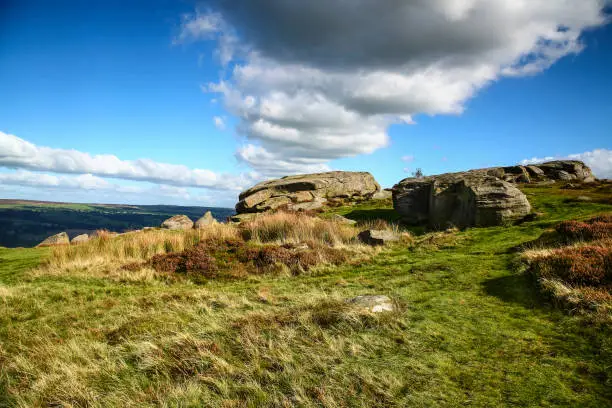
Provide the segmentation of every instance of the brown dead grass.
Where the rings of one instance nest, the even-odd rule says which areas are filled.
[[[160,229],[133,232],[117,235],[100,231],[94,239],[80,245],[56,247],[45,264],[31,273],[35,275],[62,275],[107,277],[120,280],[176,279],[185,276],[197,280],[223,277],[236,278],[252,274],[279,272],[290,274],[304,273],[320,265],[338,265],[349,260],[363,260],[380,251],[359,243],[357,238],[358,228],[338,221],[321,218],[302,213],[277,212],[272,214],[263,214],[250,221],[239,224],[214,224],[203,229],[183,231],[172,231]],[[386,224],[376,226],[381,229],[395,228]]]
[[[261,216],[241,224],[242,235],[245,240],[259,243],[294,244],[305,242],[316,242],[323,245],[330,245],[334,246],[356,244],[358,230],[351,226],[334,220],[327,220],[305,214],[293,212],[277,212],[277,213]]]

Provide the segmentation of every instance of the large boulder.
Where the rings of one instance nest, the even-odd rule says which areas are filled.
[[[68,234],[65,232],[61,232],[59,233],[54,235],[47,238],[39,244],[36,246],[40,247],[51,246],[64,245],[68,245],[70,244],[70,240]]]
[[[531,207],[526,197],[515,185],[481,171],[474,171],[461,173],[452,173],[429,177],[404,179],[393,188],[393,196],[394,208],[402,217],[403,221],[412,224],[422,224],[426,223],[433,227],[440,228],[451,226],[463,227],[478,226],[492,226],[523,218],[530,212]]]
[[[382,189],[369,172],[353,172],[333,171],[335,172],[289,176],[260,183],[240,194],[236,209],[237,213],[252,213],[273,210],[283,207],[292,210],[311,210],[323,207],[329,201],[359,201],[369,199]]]
[[[188,230],[193,228],[194,223],[190,218],[185,215],[176,215],[162,222],[161,227],[166,229],[173,230]]]

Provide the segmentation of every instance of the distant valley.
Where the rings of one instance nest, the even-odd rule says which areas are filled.
[[[209,209],[217,220],[222,221],[234,214],[234,210],[229,208],[218,208],[191,206],[147,205],[94,204],[66,203],[39,201],[0,199],[0,246],[7,247],[28,247],[35,246],[47,237],[62,231],[66,231],[70,237],[83,233],[89,233],[99,229],[105,229],[116,232],[122,232],[149,226],[159,226],[162,221],[176,214],[183,214],[195,221]]]

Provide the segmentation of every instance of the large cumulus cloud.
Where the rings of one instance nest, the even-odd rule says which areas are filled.
[[[388,145],[387,127],[393,123],[411,123],[415,115],[459,114],[463,111],[465,102],[486,85],[502,77],[537,74],[565,55],[581,52],[580,34],[607,21],[602,11],[607,2],[601,0],[312,0],[307,1],[287,0],[237,1],[219,0],[212,9],[197,12],[185,19],[178,41],[213,39],[218,42],[217,56],[225,74],[219,81],[205,87],[206,91],[222,93],[226,108],[239,119],[238,131],[247,138],[247,144],[236,153],[238,157],[259,171],[274,174],[324,169],[331,159],[367,153]]]

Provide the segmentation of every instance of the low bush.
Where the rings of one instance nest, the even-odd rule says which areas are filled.
[[[590,245],[588,246],[568,247],[545,251],[536,251],[536,255],[532,255],[529,263],[531,271],[536,274],[539,278],[553,279],[558,279],[571,285],[578,285],[595,286],[604,285],[612,282],[612,248],[598,245]]]
[[[612,215],[608,214],[596,217],[584,222],[571,220],[562,222],[556,227],[556,231],[560,234],[561,238],[567,243],[579,241],[589,241],[612,238]]]
[[[522,259],[528,270],[538,279],[542,291],[552,297],[556,303],[569,310],[580,310],[597,311],[597,315],[607,318],[611,317],[612,305],[612,214],[604,214],[585,221],[570,220],[558,224],[555,229],[557,234],[551,232],[537,240],[540,244],[546,243],[557,248],[527,250],[523,252]]]

